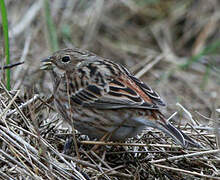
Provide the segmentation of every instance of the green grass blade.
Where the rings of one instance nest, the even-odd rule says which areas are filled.
[[[216,52],[220,49],[220,41],[217,41],[213,43],[206,47],[198,54],[192,57],[184,64],[180,65],[180,68],[186,69],[190,67],[193,63],[198,62],[201,58],[202,56],[215,53]]]
[[[4,41],[6,62],[6,65],[10,64],[10,59],[9,40],[8,31],[8,27],[7,12],[4,0],[0,0],[0,4],[2,20],[3,30]],[[5,72],[6,70],[6,86],[9,91],[11,89],[10,84],[10,69],[6,69]]]
[[[44,5],[45,11],[46,21],[47,27],[49,38],[50,47],[52,51],[53,52],[59,49],[58,40],[56,31],[51,15],[50,7],[50,3],[49,0],[44,0]]]

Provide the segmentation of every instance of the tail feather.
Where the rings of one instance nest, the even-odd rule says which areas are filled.
[[[188,136],[180,130],[180,133],[184,136],[185,140],[188,144],[186,145],[189,146],[199,148],[203,147],[202,146],[198,144],[198,143],[193,140]]]
[[[159,118],[157,118],[161,120],[155,120],[155,117],[153,120],[151,119],[135,118],[135,121],[133,122],[143,125],[143,124],[149,127],[152,127],[158,129],[162,131],[169,136],[174,139],[176,143],[181,145],[183,148],[192,147],[201,148],[201,146],[180,130],[178,129],[169,122],[160,114]]]
[[[198,147],[196,148],[202,147],[199,144],[194,141],[188,136],[180,130],[173,126],[171,123],[167,122],[164,124],[161,123],[161,126],[164,128],[158,128],[160,129],[168,135],[172,137],[175,141],[183,147],[186,148],[190,146],[193,147]]]
[[[177,143],[183,145],[181,146],[186,147],[186,143],[185,139],[183,135],[180,131],[181,130],[179,130],[173,126],[173,125],[168,122],[169,123],[164,124],[160,124],[165,128],[161,130],[163,131],[168,135],[172,137]]]

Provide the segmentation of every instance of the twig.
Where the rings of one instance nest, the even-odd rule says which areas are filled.
[[[6,65],[2,67],[0,65],[0,70],[3,69],[9,69],[22,64],[25,63],[23,61],[21,62],[14,63],[12,64]]]
[[[37,93],[36,95],[33,95],[35,96],[26,102],[22,104],[18,107],[20,110],[27,106],[40,97],[39,96]],[[17,111],[17,109],[16,109],[9,111],[6,116],[9,116]]]
[[[203,127],[199,126],[193,126],[194,129],[200,130],[213,131],[214,131],[215,128],[206,126]],[[187,130],[187,127],[186,128]],[[219,129],[220,131],[220,128]]]
[[[108,168],[109,168],[110,171],[114,170],[105,162],[93,151],[91,151],[91,154],[97,158],[100,162]]]
[[[2,118],[9,109],[14,102],[18,95],[20,91],[18,90],[14,97],[13,97],[7,106],[4,110],[0,115],[0,120]]]
[[[26,124],[26,126],[30,128],[32,132],[36,132],[35,131],[32,124],[31,124],[27,118],[22,111],[21,111],[16,103],[16,102],[13,101],[13,104],[16,108]],[[2,82],[0,80],[0,84],[3,89],[8,97],[10,98],[8,99],[12,99],[11,95],[9,93]]]
[[[196,113],[202,117],[207,120],[214,121],[216,121],[214,119],[210,118],[207,117],[200,113],[201,112],[195,111]]]
[[[180,173],[190,174],[191,175],[203,177],[210,179],[215,179],[220,180],[220,178],[219,177],[215,177],[207,175],[202,174],[195,172],[181,169],[177,168],[169,167],[164,165],[154,164],[153,165],[160,168],[163,168],[179,172]]]
[[[33,34],[31,30],[30,33],[29,32],[25,39],[25,42],[21,57],[20,58],[22,61],[26,61],[26,57],[29,51],[30,44],[31,42],[32,37],[33,39]],[[19,77],[22,72],[22,75],[25,68],[26,66],[27,68],[27,64],[26,64],[22,66],[19,66],[18,69],[17,67],[13,73],[13,77],[16,77],[16,78],[16,82],[14,85],[14,89],[19,89],[19,88],[22,83],[22,79],[21,81],[22,77],[21,79],[17,78],[18,76]]]
[[[22,138],[10,130],[2,126],[0,126],[0,131],[2,136],[4,136],[4,138],[9,140],[11,144],[13,144],[24,151],[26,150],[24,149],[23,148],[23,147],[16,142],[18,142],[23,145],[25,145],[28,149],[30,151],[36,155],[37,153],[38,155],[38,152],[33,146],[28,143]],[[13,140],[15,139],[16,141]]]
[[[136,72],[136,71],[144,66],[149,63],[152,59],[153,58],[155,57],[152,55],[148,55],[147,57],[135,65],[129,69],[132,73]]]
[[[168,121],[174,117],[178,112],[176,112],[172,114],[167,120]]]
[[[170,147],[181,148],[181,146],[176,145],[160,144],[149,144],[133,143],[124,143],[110,142],[94,141],[80,141],[81,144],[85,144],[100,145],[116,146],[137,146],[141,147],[150,146],[165,147]]]
[[[78,159],[80,159],[79,149],[76,138],[75,131],[74,123],[72,123],[73,133],[73,139],[74,145]],[[66,76],[67,86],[67,87],[66,91],[67,89],[68,101],[69,107],[71,107],[71,103],[70,98],[71,100],[69,85],[69,80]],[[72,108],[69,109],[71,109],[70,114],[70,118],[72,122],[74,122],[73,115],[74,111],[73,113]]]
[[[163,60],[161,59],[165,56],[163,55],[158,55],[160,56],[156,56],[158,57],[142,69],[137,73],[134,75],[138,78],[140,78],[142,76],[154,66],[158,63],[161,61],[159,60]]]
[[[168,161],[180,159],[190,157],[205,155],[219,153],[220,151],[220,149],[218,149],[216,150],[203,151],[199,152],[183,155],[175,156],[164,159],[162,159],[150,161],[150,163],[158,163],[163,162],[168,160]]]
[[[95,160],[92,159],[88,154],[89,153],[87,153],[83,150],[82,150],[85,155],[89,158],[92,163],[96,165],[97,169],[107,178],[105,179],[110,179],[104,172],[102,167],[100,166],[102,165],[98,165],[95,161]],[[92,150],[91,152],[93,152]],[[111,169],[111,168],[110,167],[110,169]]]
[[[73,165],[64,158],[63,154],[59,153],[52,145],[48,143],[45,139],[41,138],[41,142],[47,147],[61,159],[70,169],[71,167],[71,171],[72,169],[73,171],[78,177],[78,179],[82,179],[85,180],[85,178],[77,171],[75,167],[73,167]],[[51,162],[51,163],[55,164],[52,162]]]
[[[180,107],[189,117],[189,118],[193,124],[194,125],[198,125],[192,117],[191,113],[183,107],[180,103],[176,103],[176,105]]]
[[[34,19],[36,17],[40,10],[42,6],[43,0],[38,0],[40,1],[36,1],[28,10],[25,14],[24,18],[9,31],[9,36],[14,38],[16,37],[25,30]]]

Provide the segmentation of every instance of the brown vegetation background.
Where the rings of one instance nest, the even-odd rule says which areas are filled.
[[[71,0],[67,1],[57,0],[45,1],[37,0],[7,0],[7,4],[9,26],[11,62],[25,61],[25,63],[12,69],[12,98],[19,91],[18,97],[14,100],[7,96],[7,91],[0,87],[0,143],[0,176],[4,178],[13,177],[52,179],[81,179],[85,178],[92,179],[156,179],[193,179],[220,177],[220,171],[217,140],[218,136],[218,125],[220,118],[220,7],[219,0],[165,0],[119,0],[115,1],[93,0]],[[201,143],[203,149],[194,149],[184,150],[180,147],[172,144],[170,139],[163,140],[164,135],[158,131],[148,130],[136,138],[129,140],[130,143],[136,143],[149,144],[146,146],[107,146],[107,152],[104,159],[100,156],[86,152],[92,146],[86,145],[80,145],[81,158],[79,163],[74,152],[69,154],[69,158],[61,154],[67,135],[71,135],[71,131],[61,123],[62,119],[49,106],[54,107],[51,102],[47,107],[44,102],[50,95],[52,91],[52,86],[49,75],[39,69],[41,60],[56,50],[68,47],[77,47],[89,50],[103,57],[110,59],[126,66],[130,71],[149,85],[160,94],[168,106],[162,110],[169,118],[173,113],[178,112],[170,121],[181,128],[192,137]],[[156,163],[152,161],[192,153],[199,153],[209,151],[203,155],[198,154]],[[3,38],[0,39],[2,46],[0,50],[1,65],[4,65],[4,57]],[[15,101],[19,107],[24,103],[28,104],[22,108],[24,118],[16,108]],[[0,78],[4,83],[4,71],[0,71]],[[86,139],[77,134],[78,141]],[[8,134],[13,139],[8,139],[3,133]],[[52,17],[52,24],[50,20],[48,14]],[[13,105],[7,108],[11,101]],[[15,142],[21,145],[24,149],[18,146]],[[29,128],[28,124],[34,126]],[[28,144],[32,147],[27,148]],[[2,28],[0,32],[2,37]],[[24,123],[26,118],[28,122]]]

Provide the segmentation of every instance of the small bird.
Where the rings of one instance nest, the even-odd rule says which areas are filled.
[[[146,127],[152,127],[160,130],[174,139],[176,143],[182,145],[182,147],[187,148],[188,146],[199,147],[198,143],[195,142],[180,130],[175,127],[169,122],[166,119],[159,109],[159,106],[165,106],[165,104],[159,95],[143,82],[131,74],[125,67],[105,58],[100,57],[93,53],[76,48],[72,49],[63,49],[56,52],[46,59],[42,60],[43,64],[41,69],[48,70],[50,71],[53,83],[53,90],[54,100],[56,108],[66,122],[73,124],[75,129],[88,136],[94,138],[100,138],[108,136],[112,141],[121,141],[127,138],[136,136],[139,133]]]

